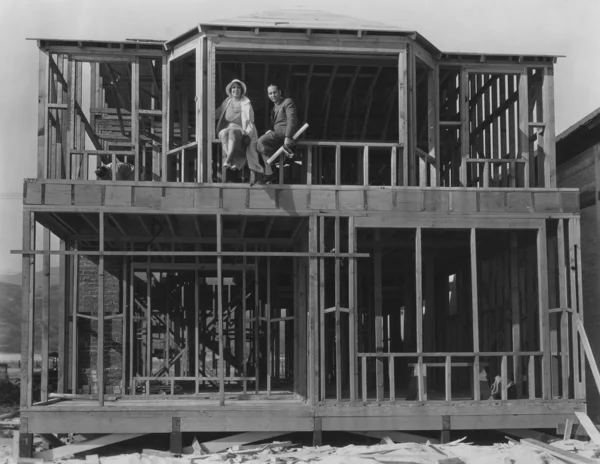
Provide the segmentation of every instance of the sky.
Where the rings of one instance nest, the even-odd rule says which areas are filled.
[[[4,66],[0,75],[0,246],[0,274],[21,272],[21,256],[10,255],[10,249],[21,249],[22,199],[23,179],[36,176],[38,50],[35,42],[25,38],[120,40],[130,38],[171,39],[203,22],[275,9],[300,6],[390,24],[406,30],[418,31],[442,51],[494,53],[564,55],[555,66],[555,96],[556,130],[558,134],[600,106],[600,28],[597,23],[600,13],[600,0],[301,0],[245,0],[0,0],[0,41],[3,45]]]

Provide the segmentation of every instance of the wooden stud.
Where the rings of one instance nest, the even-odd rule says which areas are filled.
[[[427,109],[428,113],[427,121],[428,127],[428,153],[436,162],[429,165],[430,172],[429,185],[433,187],[440,185],[440,175],[441,163],[439,151],[439,128],[438,119],[439,97],[439,81],[438,68],[436,64],[436,67],[427,71],[428,99],[428,105]]]
[[[548,277],[547,256],[546,233],[546,226],[545,223],[538,229],[537,238],[537,256],[538,264],[537,268],[538,288],[539,325],[540,349],[543,353],[542,364],[542,399],[550,399],[551,394],[550,389],[551,382],[550,361],[551,352],[550,351],[550,340],[549,336],[550,324],[548,308]]]
[[[171,95],[170,88],[170,63],[166,55],[162,57],[162,95],[161,104],[162,116],[161,120],[162,128],[162,141],[161,158],[160,173],[158,166],[153,166],[153,178],[160,178],[163,182],[167,182],[167,153],[170,148],[170,127],[171,123],[170,106]]]
[[[267,278],[266,282],[267,292],[266,298],[267,298],[265,315],[266,323],[267,350],[266,354],[267,366],[267,396],[271,395],[271,380],[273,372],[271,358],[272,360],[271,333],[271,315],[272,311],[271,296],[271,281],[272,277],[271,272],[271,257],[266,257],[267,265]]]
[[[409,75],[408,84],[408,116],[409,120],[408,127],[408,152],[409,185],[413,186],[417,186],[417,166],[418,158],[416,153],[417,143],[417,96],[416,67],[416,60],[414,51],[414,47],[410,46],[408,48],[409,53],[408,56],[409,63],[408,70]]]
[[[534,399],[536,396],[536,386],[535,363],[535,356],[530,355],[528,365],[528,389],[529,399]]]
[[[510,155],[509,159],[517,159],[519,150],[518,146],[520,139],[517,139],[516,133],[517,117],[516,113],[518,105],[518,100],[508,106],[508,154]],[[517,184],[517,164],[511,163],[509,166],[509,187],[514,188]],[[512,75],[508,75],[508,86],[507,88],[509,96],[515,94],[515,81],[516,77]]]
[[[416,315],[416,336],[418,359],[417,365],[418,385],[418,400],[423,401],[426,397],[426,393],[424,390],[424,367],[422,354],[423,352],[423,306],[422,283],[422,231],[421,227],[417,227],[415,237],[415,275]]]
[[[38,136],[37,141],[37,179],[48,178],[48,102],[49,80],[49,74],[50,58],[47,52],[40,50],[39,55],[38,96],[38,128],[37,132]]]
[[[318,309],[320,334],[318,352],[320,356],[320,368],[321,376],[314,378],[319,379],[320,385],[321,399],[326,399],[326,380],[327,372],[325,346],[325,329],[326,325],[325,314],[325,261],[323,258],[319,258],[319,304]],[[325,217],[321,216],[319,219],[319,250],[321,253],[325,252]]]
[[[473,338],[473,350],[476,354],[480,350],[479,333],[478,286],[477,255],[477,248],[476,229],[472,228],[470,231],[470,260],[471,282],[471,296],[472,316]],[[473,389],[475,402],[481,399],[479,376],[480,376],[480,367],[479,356],[475,354],[473,364],[473,378],[474,382]]]
[[[40,400],[43,402],[48,401],[49,381],[48,371],[49,361],[49,332],[50,326],[49,322],[50,318],[50,279],[51,275],[50,260],[50,255],[43,255],[43,262],[42,298],[41,342],[41,353],[42,357],[40,395]],[[50,249],[50,230],[43,227],[43,249]]]
[[[98,313],[97,346],[97,376],[98,402],[99,406],[104,406],[104,264],[104,256],[100,256],[98,267]],[[99,251],[104,251],[104,212],[99,212]]]
[[[312,174],[313,168],[313,147],[309,146],[307,150],[306,163],[306,184],[308,185],[312,185],[312,178],[313,178]]]
[[[578,295],[577,290],[578,284],[577,275],[579,267],[578,268],[575,249],[576,247],[575,243],[574,220],[572,218],[568,220],[568,227],[569,247],[568,251],[569,255],[570,296],[570,307],[573,311],[573,315],[579,313]],[[573,375],[574,399],[581,399],[585,397],[585,393],[582,388],[582,384],[580,381],[580,360],[578,355],[580,345],[576,326],[574,322],[574,317],[572,317],[571,330],[572,353]]]
[[[543,138],[545,158],[544,159],[544,174],[545,172],[544,185],[547,188],[556,188],[556,164],[555,141],[555,121],[554,98],[554,71],[552,65],[543,69],[543,118],[545,125]]]
[[[335,258],[335,306],[336,310],[335,315],[335,345],[336,367],[336,397],[337,401],[341,401],[342,391],[342,365],[341,329],[340,310],[341,303],[340,298],[340,258]],[[336,215],[335,219],[334,242],[336,251],[340,251],[340,217]]]
[[[341,147],[340,145],[336,145],[335,152],[335,185],[337,186],[341,185],[341,175],[342,171],[341,154]]]
[[[451,388],[452,384],[451,367],[452,365],[451,360],[451,356],[446,356],[445,369],[445,401],[451,401]],[[474,381],[478,383],[478,379],[476,377]]]
[[[378,354],[383,353],[384,343],[384,333],[383,335],[384,325],[382,307],[383,300],[382,287],[382,257],[381,236],[380,229],[374,229],[374,266],[373,270],[374,280],[374,314],[375,322],[374,326],[375,332],[375,350]],[[377,401],[381,401],[384,396],[384,367],[383,358],[377,356],[376,361],[376,395]]]
[[[135,395],[134,374],[134,350],[137,342],[134,336],[135,310],[135,305],[134,268],[131,264],[129,267],[129,301],[130,313],[129,336],[129,346],[126,347],[129,352],[129,394]],[[124,383],[124,394],[127,394],[127,387]]]
[[[508,363],[507,356],[502,356],[501,361],[501,399],[506,401],[508,398]]]
[[[362,399],[364,403],[366,403],[368,398],[367,381],[367,357],[363,356],[361,360],[361,365],[362,387]]]
[[[131,64],[131,92],[132,96],[131,105],[131,141],[134,152],[134,164],[135,168],[134,175],[134,180],[139,181],[140,161],[139,128],[139,107],[140,103],[139,96],[140,80],[139,57],[136,57],[134,61]],[[113,175],[116,170],[113,168]]]
[[[71,387],[73,395],[77,393],[78,379],[78,321],[77,317],[78,313],[78,306],[79,302],[78,298],[79,278],[79,266],[80,258],[77,254],[72,261],[71,283],[72,293],[71,321],[72,325],[72,331],[71,335],[72,339],[71,346]],[[73,252],[79,247],[75,244]]]
[[[222,256],[217,256],[217,286],[218,308],[218,326],[219,348],[219,404],[224,407],[225,401],[224,380],[225,374],[224,351],[223,318],[223,289]],[[216,214],[216,225],[217,251],[222,251],[222,245],[223,227],[221,214]]]
[[[319,359],[319,326],[318,322],[319,308],[319,278],[318,259],[312,256],[309,260],[309,316],[310,320],[308,325],[309,329],[309,376],[308,380],[309,396],[309,402],[313,405],[318,403],[320,390],[319,377],[320,364]],[[318,248],[318,237],[317,216],[313,215],[309,217],[309,251],[315,253]]]
[[[568,313],[563,310],[560,319],[560,328],[561,340],[560,344],[561,360],[562,392],[562,398],[566,399],[570,398],[569,385],[570,387],[570,366],[569,333]],[[567,272],[565,253],[565,234],[564,219],[559,219],[557,228],[558,268],[559,303],[561,308],[568,308],[568,303]]]
[[[260,338],[261,310],[259,295],[259,265],[258,256],[255,256],[255,285],[254,292],[255,296],[254,309],[255,313],[254,322],[254,333],[255,363],[254,361],[255,369],[255,393],[259,394],[260,372],[259,364],[260,350],[259,342]],[[258,249],[258,245],[256,245],[256,252]]]
[[[369,185],[369,146],[365,145],[363,149],[363,185]]]
[[[398,182],[398,166],[397,149],[394,145],[391,149],[391,159],[390,163],[391,169],[391,177],[390,184],[392,187],[397,186]]]
[[[357,341],[356,320],[357,316],[356,309],[356,288],[357,284],[356,277],[356,267],[357,263],[355,258],[348,258],[348,291],[349,313],[349,345],[348,349],[350,362],[349,370],[350,402],[357,402]],[[356,250],[356,245],[354,221],[354,217],[348,217],[348,252],[353,254]]]
[[[399,137],[398,142],[402,147],[403,183],[405,187],[409,185],[408,174],[408,155],[409,151],[408,142],[408,90],[409,86],[408,79],[408,52],[406,48],[399,52],[398,59],[398,98],[399,132]]]
[[[467,161],[470,157],[469,123],[468,90],[468,73],[465,68],[461,68],[460,72],[459,93],[459,108],[461,124],[460,140],[461,142],[461,154],[460,177],[460,185],[466,187],[468,183],[467,174]]]
[[[196,180],[199,184],[205,182],[204,161],[204,153],[206,152],[207,136],[205,106],[205,96],[204,85],[205,81],[204,77],[205,65],[204,61],[205,57],[205,46],[206,41],[205,37],[200,37],[196,49],[196,69],[195,90],[196,94],[195,103],[196,124],[195,133],[195,140],[198,141],[197,147],[197,171]]]
[[[59,288],[63,290],[60,293],[60,299],[58,303],[58,309],[57,320],[59,321],[58,334],[58,368],[57,393],[67,393],[68,379],[68,356],[69,352],[68,347],[69,321],[68,310],[70,302],[69,295],[69,267],[71,259],[66,256],[59,256]],[[59,248],[63,251],[68,247],[64,240],[60,240]]]
[[[519,75],[518,88],[518,109],[519,145],[521,157],[525,162],[524,167],[524,174],[523,185],[526,189],[530,187],[530,176],[533,172],[531,168],[529,148],[529,110],[528,87],[528,82],[527,69]]]
[[[247,259],[244,255],[243,259],[242,282],[242,309],[243,319],[242,340],[242,360],[243,364],[242,371],[242,375],[244,378],[248,376],[247,368],[248,364],[246,360],[246,356],[247,330],[247,326],[249,320],[247,316],[247,274],[246,276],[247,269]],[[243,382],[243,392],[247,394],[247,382],[245,379]],[[243,250],[246,251],[246,244],[243,245]]]
[[[148,267],[146,270],[146,343],[145,376],[150,377],[152,376],[152,333],[151,324],[152,302],[152,291],[151,293],[153,275]],[[145,394],[150,395],[150,381],[146,380],[146,389]]]
[[[394,402],[395,400],[395,359],[392,355],[388,358],[389,362],[388,366],[389,376],[389,384],[390,398],[390,402]]]
[[[123,338],[122,343],[122,368],[121,387],[123,388],[122,392],[123,396],[125,393],[127,374],[127,349],[129,341],[128,338],[128,326],[133,323],[133,318],[129,319],[131,311],[132,313],[131,305],[128,309],[128,290],[130,287],[128,267],[128,262],[126,259],[122,259],[122,271],[121,275],[123,280],[122,291],[122,318],[123,322],[122,335]]]
[[[23,409],[31,407],[33,400],[33,376],[34,354],[35,300],[35,255],[23,255],[22,260],[22,302],[21,325],[21,382],[20,405]],[[30,250],[35,249],[35,242],[36,225],[34,213],[28,211],[24,211],[23,216],[23,237],[22,241],[24,250]]]
[[[521,316],[519,280],[519,267],[518,258],[519,254],[518,241],[518,232],[512,231],[510,233],[510,280],[511,302],[511,322],[512,344],[512,350],[516,352],[521,351]],[[513,376],[517,390],[517,396],[521,398],[522,390],[522,359],[518,356],[513,356]]]

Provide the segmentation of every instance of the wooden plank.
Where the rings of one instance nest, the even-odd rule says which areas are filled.
[[[321,399],[326,399],[326,375],[327,371],[326,360],[326,350],[325,329],[326,325],[325,314],[325,261],[323,258],[319,258],[319,279],[318,283],[319,287],[319,304],[318,308],[319,322],[319,347],[321,376],[319,380],[320,385]],[[325,216],[319,216],[319,252],[323,253],[325,250]]]
[[[162,77],[161,88],[162,93],[161,104],[162,115],[161,119],[162,139],[160,167],[153,162],[153,169],[152,173],[153,179],[160,179],[165,183],[167,180],[167,153],[170,148],[170,126],[171,122],[170,109],[170,64],[166,55],[162,56],[161,68],[161,79]]]
[[[96,438],[44,451],[34,454],[35,459],[42,459],[45,461],[51,461],[86,452],[106,446],[139,437],[145,434],[140,433],[127,433],[125,434],[116,434],[106,435]]]
[[[258,341],[260,334],[261,308],[259,296],[259,265],[258,256],[255,256],[254,264],[255,266],[255,282],[254,293],[255,297],[254,306],[254,349],[255,381],[255,393],[258,394],[260,386],[260,365],[259,361],[260,353],[260,345]],[[256,245],[254,249],[258,250],[258,245]]]
[[[224,379],[225,375],[224,347],[223,318],[223,285],[222,256],[217,256],[217,294],[218,298],[217,302],[218,306],[218,325],[219,347],[219,359],[218,363],[219,373],[219,404],[224,407],[225,401],[225,383]],[[221,214],[216,214],[216,225],[217,251],[222,251],[222,246],[223,226]]]
[[[479,318],[478,295],[477,249],[476,229],[471,227],[470,234],[470,266],[471,288],[472,323],[473,331],[473,348],[474,352],[479,352]],[[481,399],[480,386],[479,378],[480,374],[479,357],[474,355],[473,370],[473,379],[474,383],[473,388],[474,400],[477,401]]]
[[[382,257],[381,234],[379,229],[374,229],[374,266],[373,270],[374,282],[374,317],[375,322],[374,326],[375,350],[378,353],[383,353],[384,345],[384,336],[383,332],[384,328],[383,313],[382,266]],[[384,397],[384,359],[377,356],[376,361],[376,395],[377,401],[382,401]]]
[[[417,226],[415,236],[415,275],[416,315],[416,341],[417,353],[423,353],[423,306],[422,283],[422,228]],[[423,358],[419,355],[417,364],[418,388],[418,400],[423,401],[426,397],[426,392],[424,392],[424,379]]]
[[[23,410],[32,404],[31,396],[32,392],[29,379],[32,378],[33,368],[33,333],[34,323],[33,310],[30,299],[31,280],[35,278],[35,255],[22,255],[22,278],[21,282],[22,288],[21,313],[21,363],[20,378],[20,405]],[[24,210],[22,223],[23,227],[22,245],[24,250],[28,250],[35,247],[35,242],[32,238],[32,234],[35,234],[35,225],[33,213]]]
[[[441,161],[439,147],[439,109],[439,69],[436,63],[434,69],[427,70],[428,88],[428,154],[435,159],[435,163],[430,164],[430,174],[429,185],[433,187],[441,185],[441,180],[440,176],[441,170]]]
[[[50,260],[50,255],[43,255],[43,262],[42,297],[41,339],[41,353],[42,357],[41,372],[40,399],[43,403],[48,400],[49,380],[48,374],[49,358],[50,303],[50,279],[51,275]],[[50,249],[50,241],[51,237],[49,229],[43,227],[43,249]]]
[[[361,367],[362,389],[362,399],[364,403],[366,403],[368,398],[367,381],[367,357],[362,357],[361,362]]]
[[[363,185],[367,186],[368,184],[369,186],[369,146],[364,146],[363,151],[363,160],[362,158],[363,164],[362,168],[363,176]]]
[[[336,400],[340,402],[342,395],[342,357],[341,334],[341,321],[340,310],[341,300],[340,296],[341,288],[340,276],[341,274],[340,267],[341,263],[339,258],[335,258],[335,263],[335,309],[335,348],[336,370]],[[335,216],[334,245],[336,250],[340,250],[340,216]]]
[[[139,181],[139,174],[141,167],[139,156],[140,151],[139,140],[139,118],[140,96],[140,72],[139,57],[136,57],[131,64],[131,141],[134,152],[134,164],[135,168],[134,175],[134,180]],[[113,176],[117,171],[113,169]]]
[[[543,69],[543,119],[545,126],[543,134],[545,158],[544,159],[544,186],[547,188],[556,188],[556,164],[555,141],[555,120],[554,97],[554,73],[553,66],[551,65]]]
[[[58,303],[58,311],[57,318],[59,322],[58,333],[58,368],[57,393],[66,393],[68,382],[68,356],[69,352],[68,347],[69,321],[68,311],[70,302],[69,295],[69,291],[71,287],[69,284],[69,264],[72,259],[62,255],[59,259],[59,288],[63,290],[60,293],[60,299]],[[64,251],[67,247],[66,241],[60,239],[59,249]]]
[[[469,123],[469,111],[468,98],[469,84],[468,73],[465,68],[461,68],[460,72],[459,95],[459,109],[461,125],[460,137],[461,147],[460,183],[462,186],[466,187],[468,182],[467,175],[467,162],[466,160],[470,158]]]
[[[550,323],[548,309],[548,276],[547,255],[546,232],[545,221],[542,226],[538,229],[537,238],[537,268],[538,290],[540,348],[543,352],[542,365],[542,399],[550,399],[551,393],[550,389],[551,383],[550,358],[551,354],[550,349]]]
[[[408,90],[409,86],[408,77],[408,50],[405,48],[399,52],[398,59],[398,105],[399,137],[398,142],[403,146],[402,155],[402,163],[404,167],[403,172],[402,186],[408,186],[408,168],[407,164],[408,160],[407,156],[408,150]]]
[[[451,356],[446,356],[445,367],[445,401],[451,401],[451,395],[452,381],[451,368],[452,364],[451,360]],[[478,379],[475,379],[475,382],[478,382]]]
[[[319,348],[319,299],[319,278],[318,259],[312,256],[309,260],[309,319],[309,346],[308,381],[309,403],[313,405],[319,402],[320,394],[319,371],[320,371]],[[318,251],[318,217],[312,214],[309,218],[309,251],[313,253]]]
[[[208,140],[206,153],[207,167],[207,177],[206,181],[210,184],[213,180],[213,144],[209,142],[215,138],[215,130],[213,122],[215,121],[215,66],[216,60],[215,45],[212,39],[207,39],[207,79],[206,83],[207,91],[207,123],[206,132],[208,136]]]
[[[97,375],[98,397],[98,405],[103,407],[104,403],[104,340],[104,290],[104,256],[100,256],[98,266],[98,318],[97,341]],[[104,251],[104,212],[99,212],[99,251]],[[150,285],[150,279],[147,284]]]
[[[267,366],[267,396],[271,395],[271,379],[273,375],[272,368],[271,354],[272,350],[271,343],[271,316],[272,312],[271,295],[271,281],[272,277],[271,270],[271,258],[267,256],[266,260],[267,262],[266,297],[267,298],[265,312],[266,326],[266,333],[267,341],[266,339],[267,350],[266,354]]]
[[[408,156],[409,181],[411,186],[417,186],[417,165],[418,159],[416,154],[417,144],[417,96],[416,67],[416,61],[413,46],[408,46],[408,58],[409,62],[408,69],[409,76],[408,81],[408,117],[410,122],[408,125],[408,139],[404,151]]]
[[[596,363],[594,354],[593,352],[586,333],[584,327],[583,322],[578,316],[574,316],[575,323],[580,337],[581,337],[581,343],[587,357],[589,366],[595,381],[598,392],[600,392],[600,372]]]
[[[531,438],[526,438],[521,440],[521,443],[525,443],[537,449],[545,451],[549,453],[554,456],[572,463],[593,463],[597,462],[596,460],[584,457],[574,453],[557,448],[553,446]]]
[[[267,432],[249,432],[230,436],[202,443],[201,446],[207,453],[217,453],[225,451],[233,447],[255,442],[269,440],[278,436],[282,435],[287,432],[273,432],[269,431]]]
[[[354,403],[357,399],[357,332],[356,327],[357,323],[356,298],[357,292],[356,288],[357,284],[356,280],[357,276],[357,263],[355,258],[348,258],[348,294],[349,316],[349,332],[348,336],[349,344],[348,350],[350,363],[349,372],[350,401]],[[348,217],[348,252],[355,253],[356,247],[355,226],[353,217]]]
[[[529,110],[528,87],[528,81],[527,70],[520,73],[518,83],[518,116],[519,138],[518,136],[521,159],[525,160],[524,169],[524,177],[522,185],[526,188],[529,188],[530,184],[530,175],[532,171],[530,168],[529,137]]]
[[[384,437],[388,437],[396,443],[415,443],[424,444],[428,443],[433,444],[439,444],[439,440],[432,438],[418,435],[411,433],[397,431],[393,431],[368,431],[367,432],[353,431],[351,433],[358,435],[381,439]]]
[[[48,107],[49,75],[50,57],[48,53],[40,49],[39,54],[38,95],[38,117],[37,140],[37,179],[48,178]]]
[[[566,399],[570,397],[570,358],[568,313],[563,310],[560,320],[560,328],[561,340],[560,344],[561,360],[562,394],[562,398]],[[568,303],[567,272],[565,253],[565,236],[564,219],[559,219],[557,227],[558,276],[559,298],[559,303],[561,308],[568,308]]]
[[[71,338],[71,385],[72,393],[77,393],[78,381],[78,321],[77,316],[78,312],[79,296],[79,256],[75,256],[72,261],[71,274],[72,301],[71,314],[72,329]],[[78,245],[77,244],[73,247],[73,251],[77,250]]]
[[[519,274],[518,255],[519,251],[518,244],[518,233],[511,231],[510,234],[510,280],[511,302],[511,323],[512,349],[515,351],[521,351],[521,317],[519,279]],[[513,356],[513,378],[515,382],[517,390],[517,396],[521,398],[522,390],[522,359],[517,356]]]
[[[596,427],[588,416],[588,415],[582,412],[575,412],[575,414],[580,423],[584,428],[590,438],[596,445],[600,445],[600,431]]]

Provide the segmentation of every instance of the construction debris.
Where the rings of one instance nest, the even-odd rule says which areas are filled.
[[[435,445],[428,443],[395,443],[386,436],[385,444],[366,446],[351,445],[337,448],[332,446],[308,447],[299,447],[288,441],[254,445],[234,446],[217,453],[207,453],[196,440],[191,447],[193,454],[176,455],[168,452],[146,449],[141,453],[128,454],[106,457],[90,454],[79,459],[65,456],[65,459],[53,461],[68,464],[120,464],[200,464],[217,462],[234,464],[239,463],[299,464],[304,463],[337,464],[381,463],[414,463],[457,464],[484,463],[489,464],[524,463],[532,464],[541,463],[598,463],[600,456],[600,447],[592,442],[584,442],[577,440],[562,440],[547,444],[535,439],[525,438],[518,442],[514,440],[489,446],[478,446],[471,443],[466,443],[464,438],[447,444]],[[0,464],[14,464],[10,447],[0,446]],[[25,460],[18,459],[16,464],[25,464]],[[40,459],[35,462],[45,462]]]

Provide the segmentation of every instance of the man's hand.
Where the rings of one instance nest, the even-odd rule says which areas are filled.
[[[285,137],[285,141],[284,142],[286,146],[291,147],[293,146],[295,142],[294,141],[293,139],[289,137]]]

